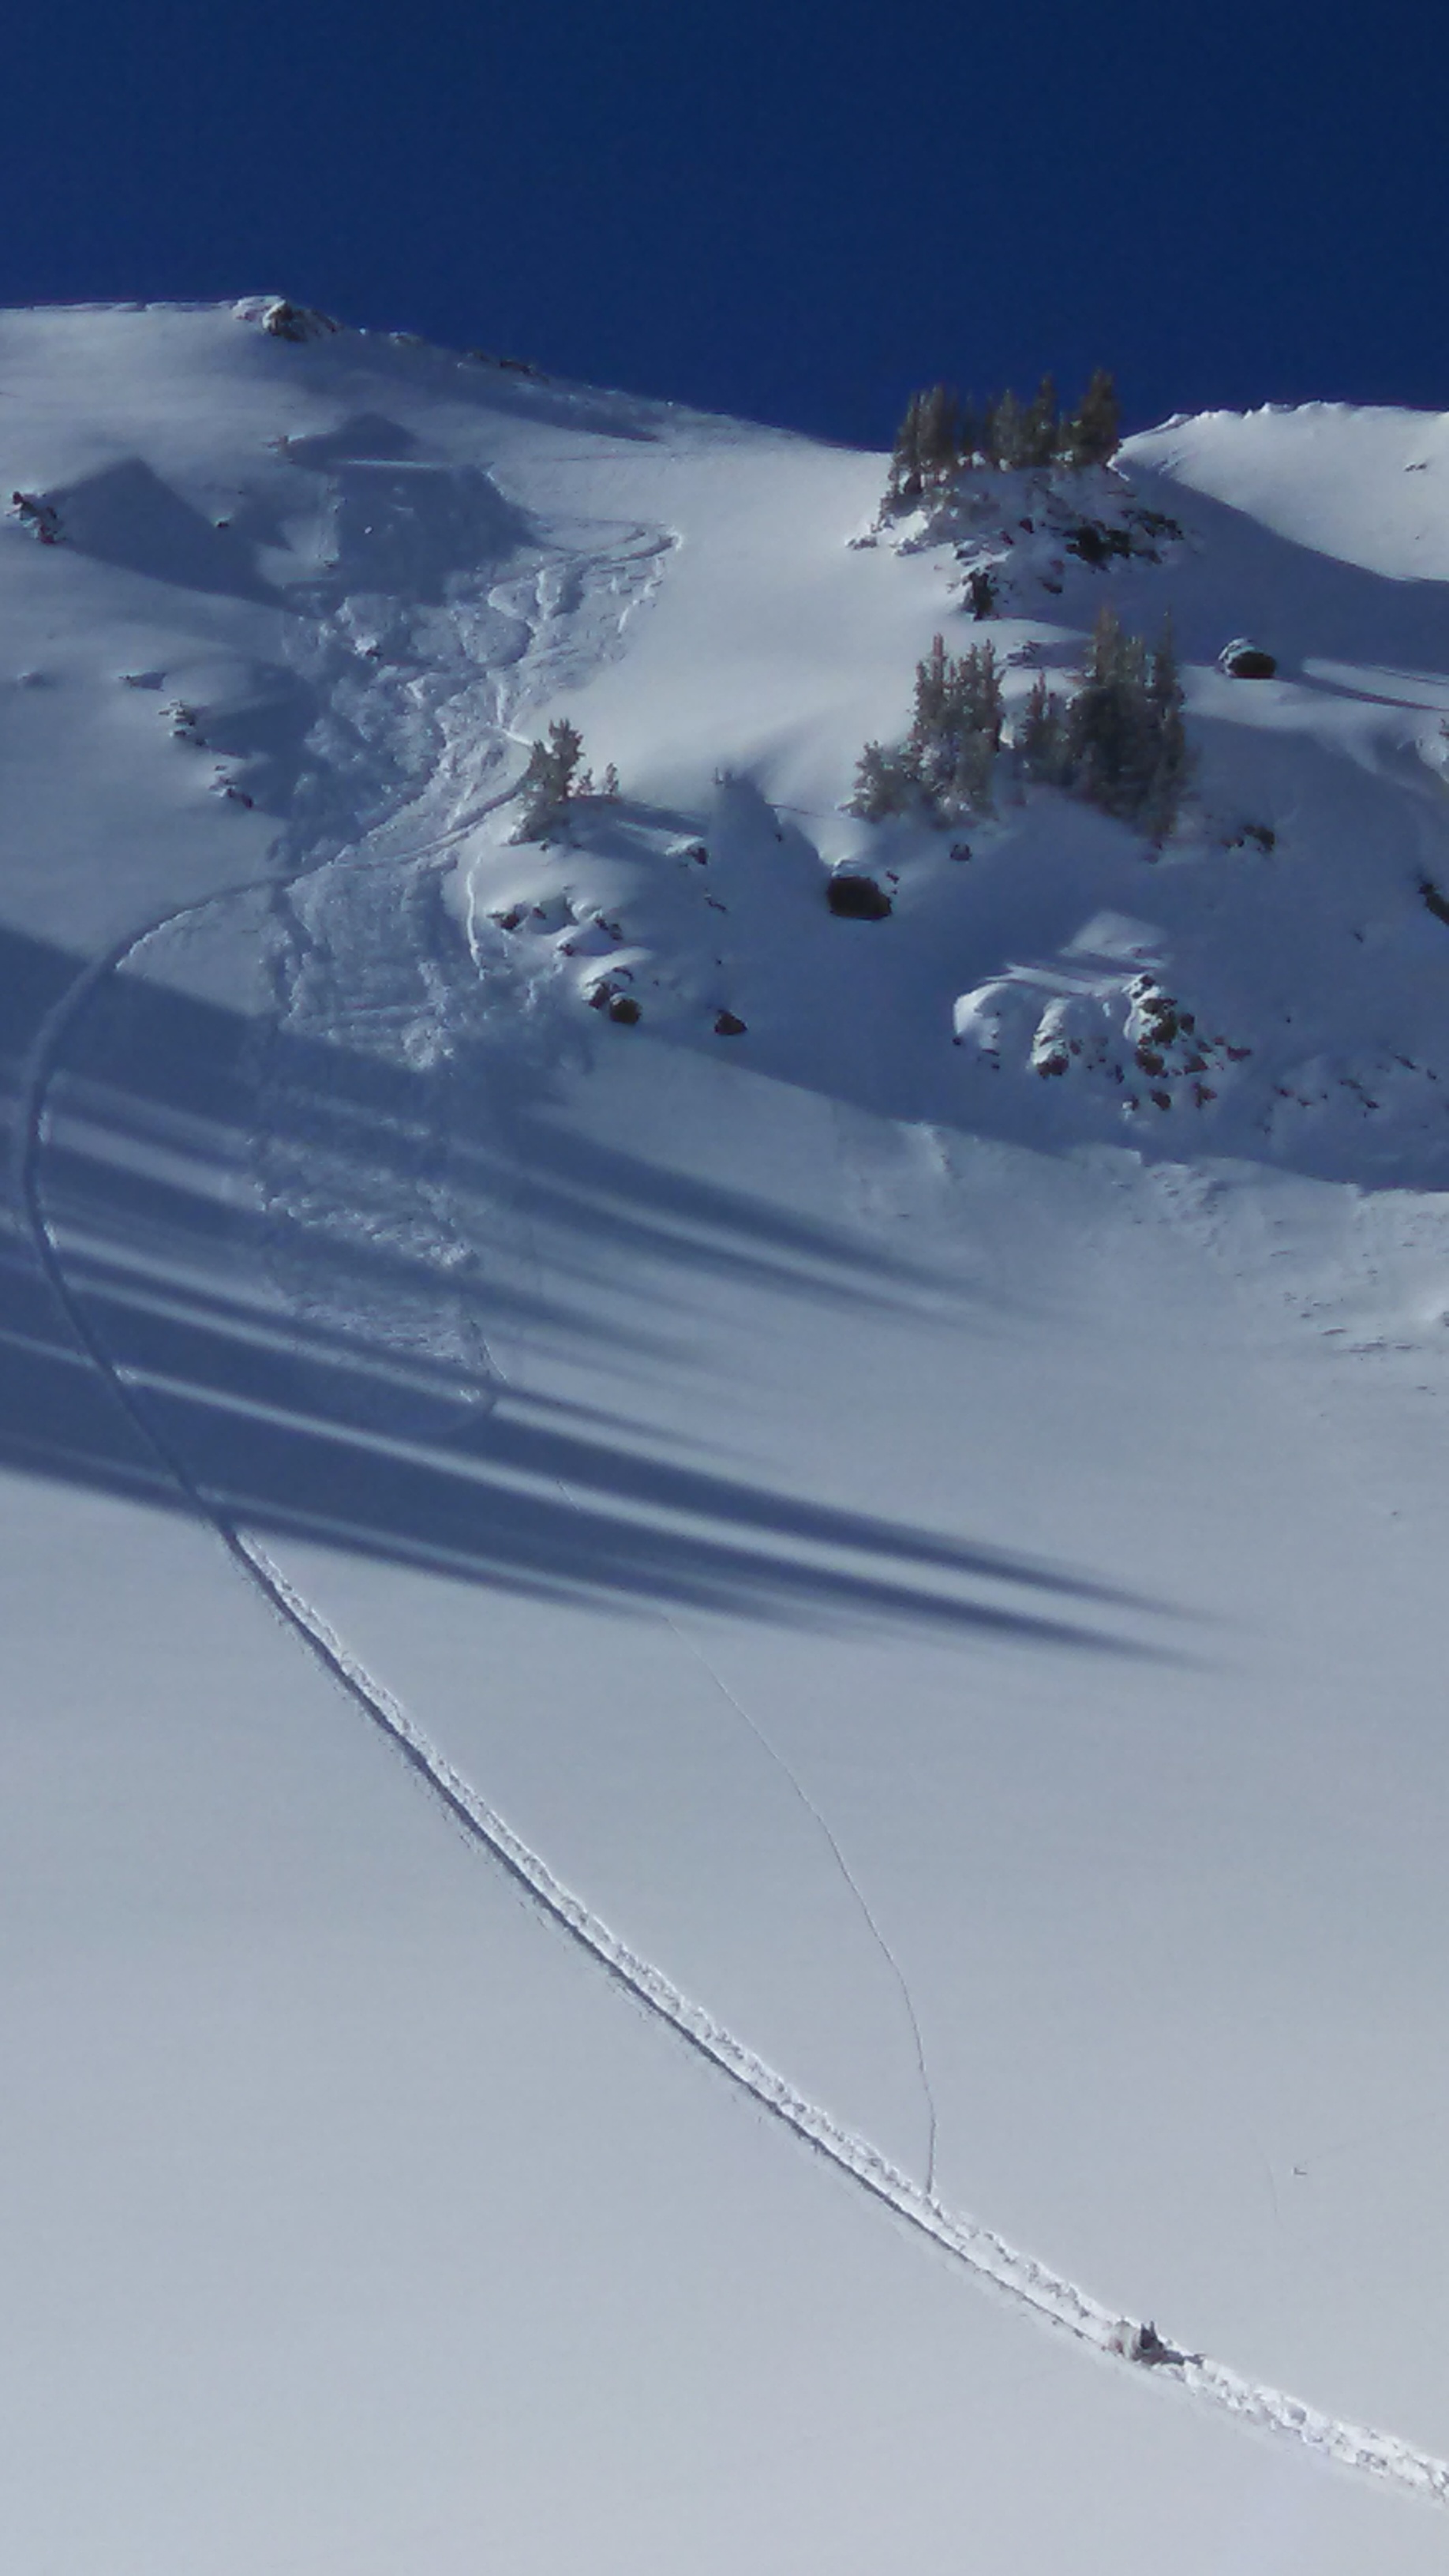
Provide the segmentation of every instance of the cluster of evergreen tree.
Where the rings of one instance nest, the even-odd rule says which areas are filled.
[[[927,657],[917,666],[913,723],[905,743],[897,748],[868,743],[860,759],[850,810],[872,821],[923,807],[943,819],[988,809],[993,771],[1002,736],[1003,708],[998,666],[992,645],[972,646],[962,656],[952,657],[938,634]]]
[[[1049,689],[1044,676],[1037,679],[1015,732],[1013,747],[1019,773],[1030,782],[1059,785],[1161,841],[1173,830],[1191,768],[1183,712],[1183,693],[1170,619],[1165,620],[1155,648],[1125,631],[1113,609],[1106,604],[1099,613],[1082,682],[1065,704]]]
[[[1063,465],[1077,469],[1109,462],[1120,442],[1120,411],[1112,375],[1098,368],[1077,411],[1062,414],[1051,376],[1044,377],[1033,400],[1025,404],[1010,391],[983,407],[940,384],[912,396],[895,442],[886,494],[887,510],[905,511],[963,467],[977,465],[1003,470]]]
[[[582,734],[566,717],[550,723],[547,739],[535,739],[518,791],[524,806],[514,838],[521,843],[538,839],[569,802],[599,794],[612,801],[621,793],[617,771],[612,761],[605,771],[601,788],[596,791],[591,772],[579,770],[583,752]]]
[[[1174,827],[1191,768],[1183,715],[1183,693],[1170,622],[1166,620],[1155,648],[1124,631],[1112,607],[1103,605],[1080,684],[1066,701],[1051,691],[1044,675],[1038,678],[1013,731],[1012,757],[1022,780],[1061,787],[1162,841]],[[916,810],[945,821],[989,810],[1004,724],[999,671],[990,642],[953,658],[938,635],[929,656],[917,666],[913,723],[905,743],[895,748],[869,742],[861,756],[849,810],[871,821]]]

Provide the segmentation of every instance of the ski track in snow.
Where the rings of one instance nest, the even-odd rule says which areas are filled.
[[[455,1768],[264,1551],[195,1477],[152,1418],[72,1287],[46,1211],[43,1170],[50,1127],[50,1096],[65,1043],[99,989],[153,938],[212,908],[259,891],[285,893],[316,871],[306,863],[179,906],[130,934],[84,968],[45,1019],[31,1051],[22,1088],[20,1193],[42,1270],[75,1339],[197,1519],[214,1534],[241,1576],[381,1735],[461,1829],[614,1984],[765,2113],[942,2254],[1099,2355],[1128,2360],[1131,2324],[1086,2292],[975,2221],[946,2209],[933,2192],[935,2118],[919,2028],[903,1977],[824,1818],[775,1748],[682,1630],[675,1630],[778,1764],[821,1829],[901,1989],[915,2035],[930,2119],[931,2150],[925,2185],[904,2174],[870,2143],[838,2124],[627,1943],[562,1883]],[[1250,2428],[1283,2435],[1322,2459],[1443,2505],[1449,2504],[1449,2465],[1391,2435],[1335,2418],[1210,2360],[1193,2358],[1153,2366],[1201,2401]],[[580,604],[561,574],[556,597],[542,578],[534,593],[539,622],[518,658],[555,686],[573,640],[560,631]],[[505,791],[413,850],[388,857],[388,866],[420,865],[459,838]],[[621,566],[625,597],[621,625],[635,597]],[[630,570],[645,550],[636,531]]]

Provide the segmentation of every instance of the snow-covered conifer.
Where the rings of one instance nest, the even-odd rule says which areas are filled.
[[[911,810],[921,802],[921,784],[917,768],[908,749],[893,749],[871,741],[860,754],[854,788],[846,810],[866,820],[877,821]]]
[[[919,499],[922,487],[921,394],[912,393],[894,442],[885,498],[887,510],[905,510]]]
[[[994,411],[994,461],[1004,470],[1016,470],[1031,461],[1028,451],[1028,426],[1029,416],[1009,387],[1001,397]]]
[[[1050,466],[1055,456],[1059,431],[1059,407],[1054,380],[1049,373],[1042,377],[1037,392],[1025,414],[1022,433],[1023,463],[1038,468]]]
[[[1153,767],[1147,657],[1140,640],[1125,633],[1113,608],[1104,603],[1096,623],[1082,685],[1072,699],[1068,715],[1067,738],[1074,786],[1087,800],[1126,820],[1137,817],[1149,791]]]
[[[523,800],[523,811],[515,838],[523,842],[538,837],[550,818],[577,792],[576,780],[582,753],[582,736],[566,717],[551,722],[546,740],[536,739],[518,791]]]
[[[1023,712],[1016,725],[1013,746],[1019,771],[1024,779],[1033,784],[1065,785],[1070,777],[1064,707],[1043,674],[1036,679]]]
[[[920,424],[920,449],[922,472],[926,478],[941,477],[954,469],[960,458],[959,426],[960,422],[960,404],[954,393],[945,384],[936,384],[921,399]]]
[[[1152,659],[1148,691],[1152,738],[1152,770],[1141,818],[1157,840],[1167,839],[1174,827],[1192,765],[1184,719],[1184,699],[1170,613],[1165,618]]]
[[[934,637],[931,653],[917,666],[915,712],[907,748],[923,790],[939,815],[949,817],[982,809],[989,802],[992,768],[1001,737],[1003,714],[999,672],[992,644],[972,645],[962,657],[950,656],[940,635]]]
[[[1082,687],[1071,700],[1066,723],[1066,755],[1074,791],[1121,819],[1140,824],[1160,841],[1172,831],[1191,766],[1183,718],[1183,695],[1170,623],[1165,623],[1157,649],[1150,654],[1141,640],[1126,633],[1111,606],[1104,605],[1098,617]]]
[[[1078,468],[1109,462],[1120,442],[1120,409],[1112,375],[1103,368],[1096,369],[1077,412],[1063,426],[1063,451],[1066,462]]]
[[[979,421],[978,444],[981,461],[993,468],[999,467],[1001,461],[998,434],[999,402],[989,401],[983,406]]]

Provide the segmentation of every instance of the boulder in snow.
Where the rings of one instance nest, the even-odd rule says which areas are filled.
[[[1278,669],[1276,658],[1264,648],[1247,638],[1238,638],[1225,646],[1219,656],[1219,668],[1228,676],[1240,679],[1261,680],[1275,677]]]
[[[12,495],[11,511],[43,545],[57,545],[61,534],[57,514],[53,506],[37,495],[15,490]]]
[[[827,880],[826,899],[831,913],[845,919],[876,921],[889,917],[893,909],[891,895],[873,877],[857,871],[838,870]]]
[[[270,335],[292,342],[303,342],[333,335],[342,328],[336,320],[315,308],[300,307],[281,297],[243,298],[233,309],[236,319],[257,323]]]

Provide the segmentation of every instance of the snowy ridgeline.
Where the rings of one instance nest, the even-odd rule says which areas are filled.
[[[143,740],[174,746],[161,798],[176,830],[200,788],[253,815],[257,868],[295,876],[359,850],[382,865],[453,864],[449,902],[483,964],[545,1006],[588,1008],[695,1043],[733,1037],[758,1070],[851,1060],[863,1016],[892,1112],[1255,1155],[1330,1174],[1438,1175],[1449,1147],[1449,1040],[1441,1000],[1449,933],[1449,813],[1439,619],[1429,583],[1447,546],[1438,424],[1327,409],[1186,421],[1129,442],[1113,461],[995,469],[974,458],[879,510],[880,466],[643,403],[547,384],[526,368],[347,333],[276,298],[223,312],[24,317],[8,326],[9,577],[46,633],[108,573],[115,653],[88,651],[90,686],[135,694],[91,715],[139,798]],[[61,656],[11,647],[9,740],[23,776],[77,713],[74,630]],[[128,667],[137,600],[155,583],[194,603],[189,640],[162,668]],[[118,383],[63,425],[25,390],[101,349],[128,352]],[[191,368],[237,397],[198,420],[169,417],[169,385]]]

